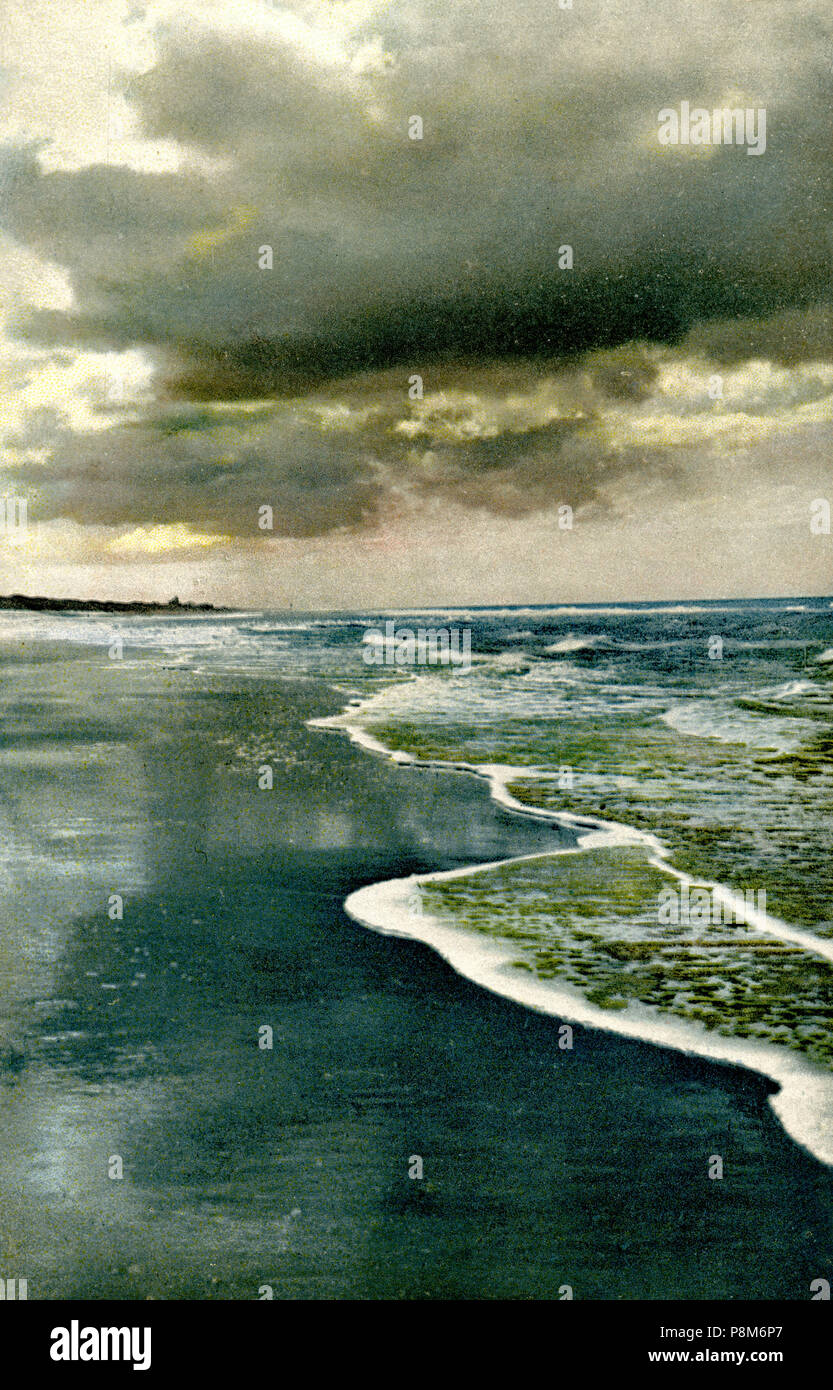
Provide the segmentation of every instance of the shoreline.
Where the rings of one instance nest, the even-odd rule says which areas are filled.
[[[350,718],[373,698],[352,702],[339,714],[308,721],[311,728],[347,734],[351,743],[397,764],[466,774],[488,782],[492,801],[511,813],[553,824],[577,834],[575,845],[368,885],[347,896],[343,909],[359,924],[380,934],[417,940],[435,950],[458,974],[492,993],[539,1013],[727,1065],[744,1068],[769,1078],[780,1088],[768,1098],[770,1107],[791,1139],[820,1162],[833,1168],[833,1075],[796,1051],[770,1043],[720,1037],[702,1025],[658,1016],[646,1007],[631,1003],[629,1020],[587,1002],[577,989],[550,981],[526,977],[512,965],[515,952],[506,944],[408,908],[408,898],[419,885],[467,876],[527,860],[581,853],[594,848],[636,845],[650,850],[649,864],[685,885],[707,888],[745,924],[766,935],[799,946],[833,962],[833,944],[792,927],[751,906],[722,884],[685,875],[669,862],[668,851],[657,837],[616,822],[528,806],[513,798],[507,786],[517,776],[536,777],[536,768],[423,759],[402,751],[389,748]]]
[[[116,665],[88,646],[39,638],[11,650],[3,784],[20,799],[9,805],[6,858],[21,898],[5,903],[16,946],[4,983],[9,1028],[20,1043],[0,1077],[2,1229],[21,1251],[31,1299],[252,1299],[265,1279],[281,1299],[553,1299],[565,1280],[589,1301],[804,1298],[811,1281],[830,1264],[832,1172],[792,1141],[767,1103],[772,1081],[598,1028],[576,1028],[574,1050],[559,1050],[559,1020],[506,997],[511,983],[529,985],[523,971],[500,971],[499,945],[482,936],[470,944],[493,953],[497,994],[415,938],[386,940],[341,910],[346,898],[374,885],[388,926],[386,882],[572,846],[592,821],[566,829],[530,813],[509,815],[467,769],[409,772],[307,726],[341,712],[354,687],[276,664],[241,675],[234,649],[219,667],[173,668],[157,636],[143,659]],[[732,1180],[707,1183],[706,1157],[724,1153]],[[253,772],[265,758],[276,770],[272,792],[257,790]],[[70,617],[25,624],[50,633],[81,631]],[[111,922],[105,908],[113,890],[125,893],[125,921]],[[408,1181],[410,1154],[424,1155],[426,1184]],[[124,1155],[125,1182],[110,1182],[106,1158]],[[274,1026],[274,1049],[259,1050],[257,1029]],[[452,929],[449,950],[466,945]]]
[[[142,615],[165,614],[181,616],[193,613],[228,614],[231,610],[208,603],[197,603],[181,602],[177,599],[164,602],[144,600],[104,600],[48,597],[37,595],[12,594],[0,596],[0,612],[51,613],[113,613]]]

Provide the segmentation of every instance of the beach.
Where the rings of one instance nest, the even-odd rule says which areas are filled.
[[[87,646],[42,642],[6,648],[2,777],[6,885],[2,955],[0,1225],[4,1271],[28,1279],[29,1299],[437,1299],[593,1299],[806,1299],[810,1280],[826,1273],[833,1253],[833,1172],[790,1140],[767,1103],[774,1084],[753,1072],[575,1024],[572,1049],[559,1048],[559,1021],[472,984],[424,944],[369,931],[344,913],[344,901],[369,885],[569,846],[571,837],[496,804],[482,779],[387,761],[307,723],[339,713],[345,693],[323,679],[232,674],[148,652],[121,667]],[[714,1152],[724,1155],[725,1180],[709,1181],[706,1162]],[[274,769],[272,789],[257,787],[259,767]],[[412,1155],[423,1158],[424,1179],[407,1176]],[[122,917],[108,915],[113,894],[122,897]],[[258,1046],[264,1024],[272,1029],[271,1050]]]

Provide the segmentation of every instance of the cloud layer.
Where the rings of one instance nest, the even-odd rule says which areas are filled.
[[[1,226],[15,254],[65,278],[64,297],[17,293],[6,349],[30,377],[74,362],[139,357],[146,366],[117,398],[95,370],[44,405],[21,404],[5,440],[7,476],[36,500],[40,522],[74,521],[114,541],[140,526],[258,543],[257,508],[274,507],[274,534],[294,538],[362,533],[406,515],[413,528],[443,507],[507,519],[544,514],[567,502],[588,525],[709,496],[728,459],[749,491],[769,495],[789,478],[796,518],[821,483],[831,440],[831,111],[833,18],[824,0],[708,0],[693,10],[687,0],[578,0],[566,11],[545,0],[319,4],[155,5],[140,9],[98,0],[124,50],[144,55],[112,77],[111,92],[133,124],[122,159],[58,158],[35,120],[6,144],[0,160]],[[767,108],[767,153],[751,160],[741,147],[660,147],[656,114],[682,101]],[[423,139],[408,138],[412,115],[423,119]],[[79,427],[77,396],[95,419]],[[261,247],[272,247],[272,269],[260,269]],[[422,399],[408,389],[416,373],[424,380]]]

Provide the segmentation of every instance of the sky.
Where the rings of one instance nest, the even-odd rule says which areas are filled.
[[[0,496],[26,500],[27,525],[0,532],[0,591],[302,609],[822,594],[833,592],[833,537],[810,522],[833,493],[833,46],[830,0],[604,0],[346,0],[159,0],[7,0],[0,26]],[[661,110],[690,108],[766,111],[766,147],[660,141]]]

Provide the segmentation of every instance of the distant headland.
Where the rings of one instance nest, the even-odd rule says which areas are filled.
[[[72,611],[143,614],[166,613],[228,612],[209,603],[194,604],[181,602],[175,597],[165,603],[157,602],[101,600],[83,600],[71,598],[54,598],[13,594],[8,596],[0,596],[0,610],[22,610],[40,612],[61,612]]]

